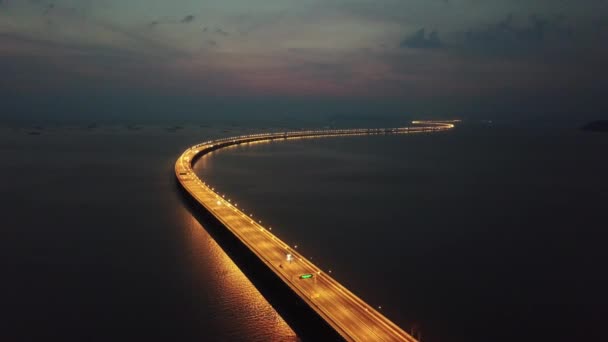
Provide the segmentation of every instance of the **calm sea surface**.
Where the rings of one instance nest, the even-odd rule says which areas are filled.
[[[196,164],[198,174],[259,219],[319,265],[403,327],[421,332],[424,341],[597,340],[608,316],[605,274],[608,200],[608,135],[579,132],[576,127],[555,129],[502,126],[466,126],[441,134],[317,139],[258,144],[227,149],[206,156]],[[0,340],[90,340],[295,341],[297,337],[185,207],[177,193],[171,167],[183,148],[214,136],[242,134],[247,130],[188,127],[174,131],[149,126],[138,130],[104,126],[91,129],[53,127],[41,129],[41,135],[29,135],[30,130],[3,128],[0,138],[2,218],[1,241],[3,317]]]

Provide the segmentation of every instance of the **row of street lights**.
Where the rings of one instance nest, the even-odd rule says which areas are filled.
[[[240,143],[244,140],[251,139],[268,139],[270,140],[283,137],[286,138],[292,137],[321,136],[360,134],[395,133],[407,133],[424,131],[425,127],[417,127],[411,130],[409,127],[405,129],[387,129],[365,130],[334,130],[308,131],[277,133],[268,133],[242,136],[209,141],[195,146],[192,150],[195,156],[203,149],[212,148],[220,144]],[[429,124],[431,130],[445,130],[453,128],[456,121],[444,122],[436,122],[414,121],[413,124]],[[212,187],[201,181],[198,177],[194,176],[198,183],[212,193],[218,195],[217,205],[222,205],[222,201],[226,202],[229,207],[231,203],[230,199],[226,200],[224,195],[219,196],[214,187]],[[189,163],[192,159],[188,156],[182,159],[187,164],[182,166],[190,173],[194,173]],[[287,260],[291,263],[294,259],[288,248]],[[263,220],[258,220],[258,224],[262,233],[264,229],[261,225]],[[251,212],[249,216],[251,224],[255,224],[253,220],[253,215]],[[234,211],[239,211],[237,204],[233,203]],[[240,209],[243,217],[247,217],[244,210]],[[276,241],[274,234],[269,233],[273,240]],[[321,269],[316,270],[317,275],[321,275]],[[378,310],[382,310],[382,305],[377,305]],[[299,245],[295,244],[293,248],[297,250]],[[327,273],[332,274],[332,270],[330,268]],[[273,230],[269,226],[268,231]],[[310,256],[310,260],[314,259]]]

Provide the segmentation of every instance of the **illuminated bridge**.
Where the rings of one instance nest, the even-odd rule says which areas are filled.
[[[187,192],[249,249],[297,295],[304,301],[343,338],[348,341],[417,341],[387,318],[350,291],[333,278],[276,236],[269,230],[239,209],[236,204],[218,193],[195,175],[192,166],[195,159],[209,152],[232,145],[254,142],[306,138],[365,135],[404,134],[444,131],[453,128],[455,121],[413,121],[414,126],[397,128],[325,130],[300,131],[247,135],[220,139],[204,142],[187,149],[176,162],[175,170],[178,181]]]

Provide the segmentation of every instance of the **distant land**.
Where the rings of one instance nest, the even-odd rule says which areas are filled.
[[[608,120],[596,120],[598,121],[593,121],[586,124],[581,128],[586,131],[600,132],[604,132],[608,133]]]

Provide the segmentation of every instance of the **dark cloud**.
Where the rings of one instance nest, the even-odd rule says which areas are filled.
[[[309,2],[301,2],[252,12],[244,3],[226,5],[230,10],[211,15],[203,8],[195,12],[190,8],[172,8],[171,13],[148,10],[144,3],[125,7],[126,14],[117,16],[100,5],[108,1],[23,0],[0,0],[0,11],[15,10],[11,21],[23,20],[23,24],[5,30],[23,38],[0,35],[3,52],[0,57],[0,82],[27,87],[71,90],[105,85],[113,89],[115,85],[140,89],[140,78],[150,78],[146,85],[152,91],[199,92],[198,84],[207,84],[201,93],[230,95],[237,89],[250,90],[250,94],[328,94],[350,94],[352,98],[382,96],[407,99],[452,96],[476,100],[482,92],[497,94],[506,89],[532,93],[554,89],[601,89],[595,84],[606,75],[608,19],[593,20],[606,11],[594,10],[594,16],[581,13],[541,0],[547,6],[512,0],[492,0],[486,4],[475,0],[460,1],[424,0],[331,1],[323,8],[311,7]],[[227,41],[250,32],[251,44],[216,53]],[[307,48],[275,49],[271,47],[305,39]],[[52,20],[62,29],[42,32],[36,23]],[[326,33],[340,27],[340,36],[328,37]],[[409,28],[395,38],[394,31],[405,27]],[[64,6],[77,3],[76,11]],[[40,19],[42,12],[49,12],[47,18]],[[559,13],[566,13],[567,17],[559,19]]]
[[[514,54],[526,52],[540,51],[543,47],[565,45],[572,41],[573,37],[573,32],[569,29],[561,26],[559,18],[552,20],[541,18],[535,15],[529,17],[527,21],[522,24],[516,24],[514,16],[511,13],[499,22],[480,29],[470,30],[465,33],[464,46],[469,49],[490,54]]]
[[[404,48],[437,48],[442,46],[441,42],[438,35],[437,31],[431,31],[427,37],[425,28],[422,28],[405,39],[401,42],[400,46]]]
[[[194,21],[195,17],[194,15],[188,15],[184,17],[181,21],[181,23],[189,23],[193,21]]]
[[[168,25],[181,24],[186,24],[191,23],[195,21],[196,17],[195,15],[187,15],[180,19],[179,19],[168,17],[162,17],[154,20],[149,23],[148,26],[152,28],[157,26],[170,24]]]
[[[49,14],[55,7],[55,4],[52,3],[48,5],[47,6],[44,12],[45,15]]]
[[[202,30],[203,33],[216,34],[214,35],[228,36],[231,34],[221,28],[216,28],[212,30],[212,29],[207,26],[204,26]]]
[[[216,28],[214,32],[221,35],[225,36],[229,35],[229,33],[225,31],[220,28]]]

